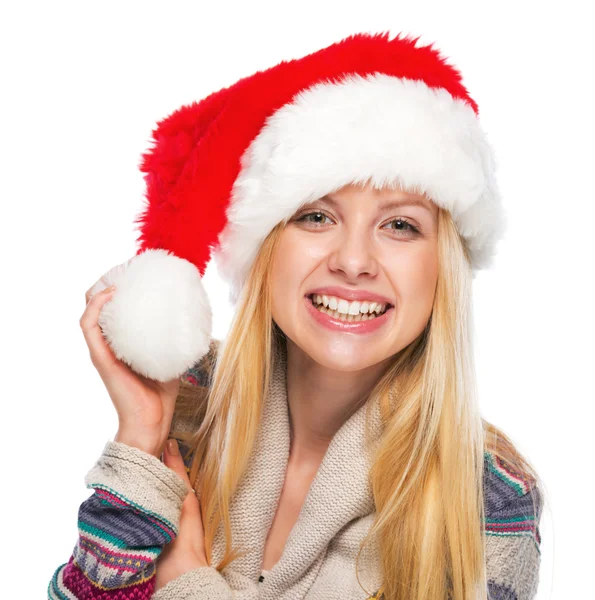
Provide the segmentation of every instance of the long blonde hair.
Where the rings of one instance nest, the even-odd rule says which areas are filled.
[[[382,417],[382,433],[369,474],[376,510],[375,520],[359,550],[376,535],[384,579],[382,590],[385,600],[475,600],[486,597],[483,477],[484,452],[492,452],[530,480],[538,480],[535,471],[501,430],[482,419],[478,406],[472,343],[471,269],[467,250],[448,212],[439,208],[438,227],[439,272],[432,314],[422,334],[394,356],[392,364],[371,392],[367,403],[378,402]],[[233,549],[229,513],[231,499],[247,466],[259,426],[265,395],[271,376],[275,346],[283,335],[272,320],[269,290],[270,266],[284,222],[274,228],[262,245],[240,297],[231,327],[217,354],[209,386],[191,385],[183,380],[176,406],[176,422],[195,423],[195,428],[171,432],[191,449],[190,479],[200,494],[207,560],[211,565],[213,541],[219,523],[223,521],[226,553],[216,568],[220,571],[244,552]]]

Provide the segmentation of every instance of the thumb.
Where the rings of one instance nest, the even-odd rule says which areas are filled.
[[[184,479],[188,491],[193,490],[189,480],[184,462],[180,452],[177,440],[170,438],[165,445],[164,459],[164,463],[181,477]]]

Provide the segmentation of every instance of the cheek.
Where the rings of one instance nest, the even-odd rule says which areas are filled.
[[[397,259],[392,261],[388,267],[388,271],[397,295],[398,308],[404,317],[401,326],[410,325],[416,329],[423,329],[427,323],[433,306],[438,273],[438,265],[437,250],[433,244],[426,247],[417,247],[413,252],[404,254]]]
[[[280,325],[295,314],[298,305],[306,291],[304,284],[309,275],[316,267],[324,253],[316,244],[307,243],[299,233],[287,228],[279,240],[271,268],[271,282],[273,318]]]

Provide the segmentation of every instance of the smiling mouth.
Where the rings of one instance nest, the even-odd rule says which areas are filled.
[[[362,301],[364,302],[350,302],[346,300],[330,296],[316,294],[312,294],[307,296],[315,308],[320,312],[325,313],[338,320],[348,322],[357,322],[371,320],[383,315],[393,305],[374,302]]]

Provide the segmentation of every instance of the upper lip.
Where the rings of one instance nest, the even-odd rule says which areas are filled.
[[[392,304],[388,298],[376,293],[360,289],[350,289],[337,286],[327,286],[325,287],[319,287],[309,291],[306,295],[309,296],[314,294],[339,297],[351,301],[366,301],[386,304],[392,306]]]

